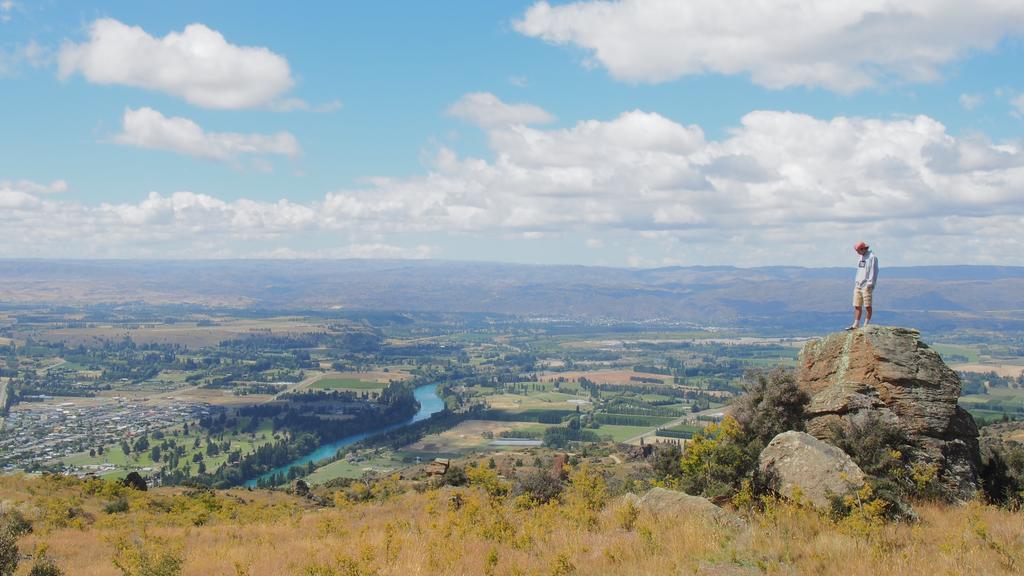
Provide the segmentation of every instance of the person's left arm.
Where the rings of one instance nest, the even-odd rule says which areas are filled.
[[[868,290],[873,289],[876,282],[878,271],[878,261],[874,254],[872,254],[869,259],[868,264],[867,262],[868,269],[865,281],[865,286]]]

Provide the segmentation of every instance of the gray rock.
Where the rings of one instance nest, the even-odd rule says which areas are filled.
[[[632,496],[637,507],[657,515],[681,516],[690,515],[701,515],[726,525],[741,526],[746,523],[737,516],[725,510],[703,497],[690,495],[682,492],[657,487],[651,489],[641,497]]]
[[[830,506],[830,497],[843,496],[862,487],[866,476],[853,460],[839,448],[803,432],[789,431],[777,435],[760,454],[758,467],[759,473],[773,481],[774,487],[781,495],[792,498],[799,491],[800,498],[819,508],[825,509]]]

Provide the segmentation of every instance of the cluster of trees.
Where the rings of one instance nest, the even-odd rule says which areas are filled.
[[[607,400],[602,403],[602,409],[607,413],[650,416],[677,417],[683,415],[685,411],[674,405],[678,403],[674,399],[671,405],[661,405],[646,401],[639,397],[630,397],[618,396]]]
[[[273,488],[303,477],[313,473],[316,469],[318,463],[310,461],[304,465],[295,465],[288,468],[286,472],[276,472],[265,477],[258,478],[256,482],[256,487],[261,488]]]
[[[600,424],[635,426],[656,426],[665,424],[672,419],[671,417],[659,416],[638,415],[605,413],[596,413],[593,417],[596,422]]]
[[[673,375],[672,368],[650,365],[635,365],[633,368],[633,372],[666,375]]]
[[[600,438],[595,432],[584,428],[579,417],[573,417],[566,426],[553,426],[546,429],[543,438],[543,445],[547,447],[558,449],[567,449],[572,442],[599,442]]]

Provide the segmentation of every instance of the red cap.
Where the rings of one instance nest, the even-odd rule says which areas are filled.
[[[868,244],[863,241],[858,241],[854,246],[854,250],[856,251],[860,251],[869,247]]]

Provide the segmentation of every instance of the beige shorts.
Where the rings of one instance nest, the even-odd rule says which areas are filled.
[[[872,307],[873,286],[870,288],[861,288],[855,287],[853,297],[853,306],[858,308],[862,306],[868,307]]]

